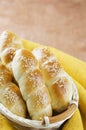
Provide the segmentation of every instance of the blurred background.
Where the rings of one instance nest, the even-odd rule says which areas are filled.
[[[35,42],[46,45],[49,45],[61,50],[82,60],[86,61],[86,0],[0,0],[0,34],[3,31],[7,29],[14,32],[19,36],[32,41]]]

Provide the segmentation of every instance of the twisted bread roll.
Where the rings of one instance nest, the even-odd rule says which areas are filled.
[[[15,78],[18,83],[23,97],[26,102],[28,110],[29,113],[31,118],[36,120],[40,120],[41,119],[45,116],[52,116],[52,112],[51,103],[50,97],[47,89],[45,86],[41,72],[39,69],[37,60],[35,58],[32,53],[24,49],[19,49],[21,50],[16,51],[16,55],[14,57],[12,64],[13,73]]]
[[[22,48],[22,44],[21,39],[20,39],[13,33],[8,31],[4,31],[1,35],[0,38],[0,57],[3,64],[12,72],[12,68],[11,65],[13,58],[15,54],[15,51],[18,49]]]
[[[25,117],[26,115],[26,107],[21,95],[19,88],[13,83],[11,82],[12,78],[12,76],[10,72],[9,73],[9,69],[8,71],[5,66],[0,63],[0,103],[1,103],[12,112],[17,115],[20,116]]]
[[[39,62],[39,65],[42,72],[44,76],[46,85],[49,91],[51,98],[53,111],[54,110],[58,112],[61,112],[66,109],[71,102],[73,93],[73,89],[72,85],[73,87],[72,81],[70,77],[68,75],[63,69],[55,56],[46,48],[35,48],[32,52]]]

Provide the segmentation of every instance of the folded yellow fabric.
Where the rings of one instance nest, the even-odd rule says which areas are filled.
[[[74,80],[75,83],[77,87],[79,95],[79,108],[81,112],[85,115],[86,115],[86,89],[84,89],[82,85],[76,81]]]
[[[11,126],[13,125],[11,124],[10,123],[5,117],[0,114],[0,130],[17,130]]]
[[[75,83],[77,87],[79,95],[79,107],[81,114],[83,125],[84,126],[84,130],[86,130],[86,89],[84,89],[82,85],[76,81],[74,80]]]
[[[79,110],[80,109],[77,109],[73,116],[65,123],[62,129],[63,130],[84,130],[82,121],[81,116]]]
[[[84,130],[86,130],[86,115],[81,113],[82,120],[83,122]]]

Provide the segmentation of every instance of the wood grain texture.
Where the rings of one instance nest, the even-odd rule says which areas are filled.
[[[86,61],[86,1],[84,0],[45,0],[20,0],[22,1],[14,0],[0,0],[0,33],[5,30],[8,29],[14,32],[21,37],[31,40],[35,42],[46,45],[50,45],[61,50],[74,56],[82,60]]]

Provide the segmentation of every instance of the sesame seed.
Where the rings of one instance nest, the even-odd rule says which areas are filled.
[[[60,79],[56,81],[56,83],[60,89],[61,88],[64,87],[65,88],[67,84],[68,81],[67,81],[66,77],[64,77],[60,78]]]
[[[34,67],[35,63],[33,59],[31,58],[29,58],[22,56],[21,55],[20,59],[23,63],[24,61],[24,66],[23,67],[31,69]]]
[[[9,48],[8,54],[10,54],[10,59],[14,59],[13,58],[15,54],[16,49],[14,48]]]
[[[17,99],[18,101],[18,95],[13,91],[12,91],[10,87],[9,87],[5,88],[5,89],[3,93],[4,98],[6,98],[7,99],[9,104],[12,103],[12,104],[16,102]]]
[[[60,64],[56,61],[51,59],[51,61],[48,61],[45,65],[44,63],[42,67],[45,69],[46,69],[47,73],[48,72],[51,77],[55,77],[54,76],[58,74],[56,73],[58,73],[60,68]]]

